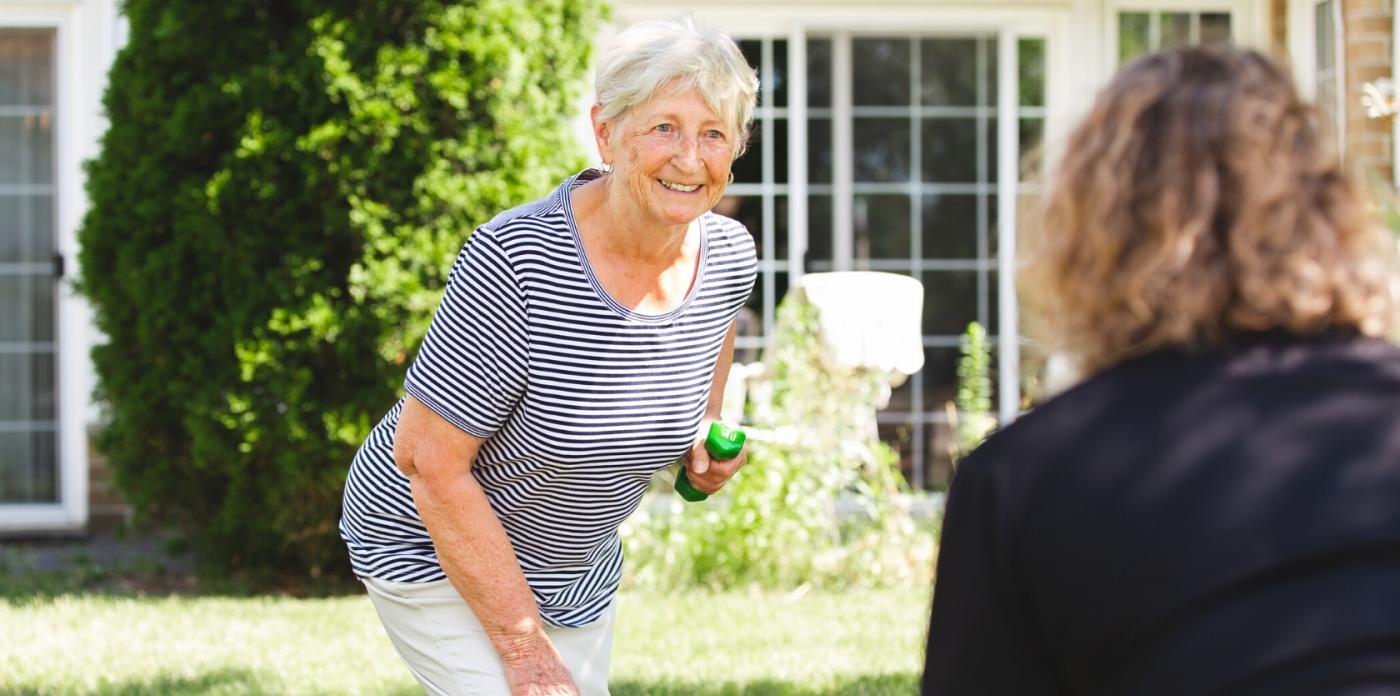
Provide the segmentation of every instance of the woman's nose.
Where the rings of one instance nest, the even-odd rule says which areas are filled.
[[[678,139],[675,153],[673,155],[673,160],[677,166],[687,170],[699,167],[701,163],[700,150],[697,137],[687,137],[683,136]]]

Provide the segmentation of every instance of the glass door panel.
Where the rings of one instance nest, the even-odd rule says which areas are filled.
[[[1023,154],[1040,142],[1045,116],[1045,39],[1017,38],[1017,101],[1002,115],[997,104],[999,37],[994,32],[957,35],[817,35],[808,39],[808,233],[805,271],[818,272],[842,267],[910,275],[923,283],[925,294],[922,340],[927,358],[924,368],[892,394],[890,406],[878,414],[881,432],[900,453],[905,474],[915,487],[938,488],[946,483],[950,470],[947,404],[956,395],[958,342],[969,321],[979,321],[988,329],[993,346],[998,342],[997,243],[997,124],[1000,118],[1016,118]],[[837,152],[842,130],[848,134],[849,152]]]
[[[53,212],[53,31],[5,30],[0,31],[0,503],[50,503],[58,501],[56,380],[55,283]]]

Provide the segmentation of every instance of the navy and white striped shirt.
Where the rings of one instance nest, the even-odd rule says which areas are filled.
[[[621,577],[622,554],[617,528],[638,505],[654,472],[681,457],[691,446],[703,417],[716,361],[732,321],[749,296],[757,273],[754,242],[742,224],[713,213],[702,215],[699,269],[690,292],[677,308],[660,315],[639,314],[610,298],[589,267],[569,204],[569,190],[599,175],[591,169],[567,180],[550,196],[502,214],[470,235],[452,269],[445,294],[405,382],[406,392],[467,433],[486,439],[471,470],[502,523],[547,625],[584,626],[596,620],[609,605]],[[347,478],[340,529],[357,575],[398,582],[427,582],[446,578],[412,499],[409,483],[393,462],[393,440],[402,400],[376,426],[355,457]]]

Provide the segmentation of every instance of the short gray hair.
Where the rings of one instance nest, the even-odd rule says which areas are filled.
[[[650,100],[658,88],[673,80],[683,89],[695,88],[709,107],[737,133],[736,158],[745,151],[758,89],[758,77],[732,39],[723,33],[699,23],[688,14],[677,17],[637,23],[623,31],[600,56],[595,83],[598,104],[602,106],[600,120],[607,122],[614,121],[631,109]]]

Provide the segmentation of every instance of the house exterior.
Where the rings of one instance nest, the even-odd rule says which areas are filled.
[[[803,273],[864,268],[914,276],[926,288],[922,332],[925,367],[897,390],[879,416],[881,435],[898,448],[909,480],[930,487],[946,476],[950,432],[945,406],[955,390],[958,337],[973,319],[988,327],[997,356],[997,410],[1007,420],[1020,410],[1020,343],[1012,276],[1016,198],[1035,189],[1022,175],[1021,155],[1040,145],[1053,158],[1057,142],[1122,60],[1155,48],[1220,40],[1260,48],[1288,61],[1303,91],[1334,115],[1345,154],[1375,182],[1396,183],[1395,132],[1390,120],[1369,118],[1359,102],[1363,84],[1395,74],[1393,0],[888,0],[869,2],[797,0],[615,0],[613,21],[598,40],[635,21],[687,12],[734,35],[764,84],[750,152],[735,165],[736,179],[720,210],[747,223],[760,248],[760,279],[750,305],[755,328],[740,340],[741,359],[754,357],[772,330],[776,304]],[[100,107],[106,72],[127,34],[115,0],[0,0],[0,535],[81,531],[127,514],[88,440],[101,415],[91,398],[94,379],[87,355],[96,340],[87,308],[68,283],[76,256],[76,230],[86,207],[81,162],[94,156],[104,125]],[[589,148],[585,108],[577,130]]]

